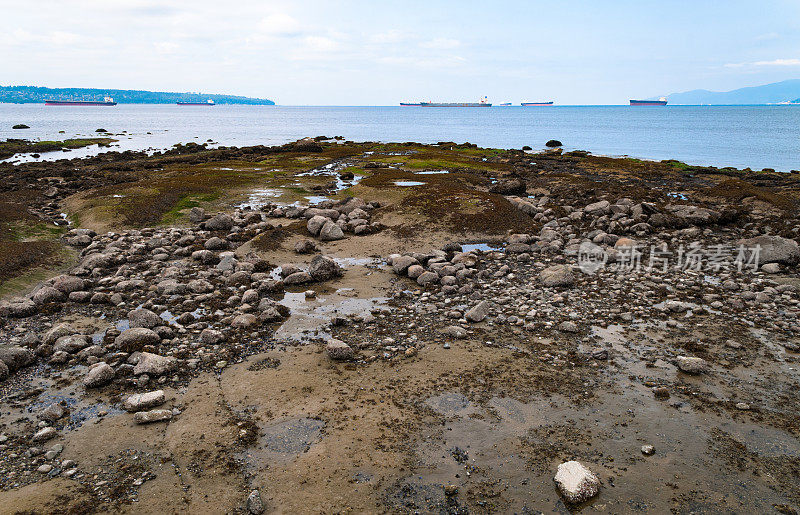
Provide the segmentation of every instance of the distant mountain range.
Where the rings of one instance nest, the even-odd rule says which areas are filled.
[[[728,105],[755,104],[771,104],[785,102],[800,102],[800,79],[793,79],[759,86],[747,87],[725,92],[717,92],[705,90],[695,90],[667,95],[668,104],[698,105],[703,104]]]
[[[177,102],[205,102],[210,98],[217,104],[275,105],[273,100],[230,95],[193,93],[158,92],[138,90],[100,89],[74,88],[50,88],[30,86],[0,86],[0,102],[7,103],[41,103],[49,99],[93,101],[101,100],[106,96],[112,96],[116,102],[123,104],[173,104]]]

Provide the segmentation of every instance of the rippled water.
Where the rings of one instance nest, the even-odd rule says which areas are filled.
[[[470,142],[489,147],[520,148],[525,145],[540,149],[549,138],[561,140],[567,149],[583,149],[597,154],[622,155],[648,159],[677,159],[693,164],[762,168],[768,167],[784,171],[800,168],[800,106],[677,106],[655,107],[603,106],[557,106],[540,108],[502,107],[487,109],[372,107],[199,106],[155,105],[120,105],[113,107],[62,107],[37,104],[0,104],[0,138],[19,137],[45,139],[95,135],[95,129],[102,128],[120,135],[119,149],[165,148],[180,142],[212,142],[225,145],[279,144],[309,136],[340,136],[357,141],[414,141],[430,143],[441,141]],[[55,154],[59,157],[78,156],[97,151],[92,149]],[[16,122],[32,126],[27,130],[11,130]]]

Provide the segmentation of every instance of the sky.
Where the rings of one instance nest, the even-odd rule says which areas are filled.
[[[800,0],[696,0],[476,1],[234,0],[159,1],[155,0],[0,0],[0,85],[35,85],[53,87],[86,87],[236,94],[271,99],[282,105],[395,105],[401,101],[476,101],[486,94],[493,103],[554,100],[558,104],[625,104],[629,98],[643,98],[700,88],[721,91],[800,77]]]

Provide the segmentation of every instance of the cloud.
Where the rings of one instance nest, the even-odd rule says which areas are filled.
[[[369,39],[372,43],[384,44],[399,43],[409,39],[410,35],[408,33],[395,29],[393,29],[388,31],[371,35]]]
[[[418,45],[423,48],[444,50],[445,49],[453,49],[458,47],[462,44],[460,41],[455,39],[441,38],[436,38],[431,40],[422,42]]]
[[[308,36],[303,39],[306,50],[314,52],[330,52],[339,49],[341,45],[335,40],[331,38],[323,36]]]
[[[758,61],[753,63],[753,65],[758,66],[800,66],[800,59],[793,58],[791,59],[777,59],[770,61]]]
[[[295,19],[288,14],[280,13],[273,13],[262,19],[259,25],[259,29],[264,35],[279,36],[295,36],[300,35],[303,31],[302,25]]]
[[[780,39],[781,35],[776,32],[770,32],[763,34],[759,35],[754,38],[757,41],[764,41],[775,40]]]
[[[724,65],[724,67],[729,68],[758,67],[765,67],[774,66],[783,67],[800,66],[800,59],[794,58],[787,59],[778,59],[745,63],[729,63]]]

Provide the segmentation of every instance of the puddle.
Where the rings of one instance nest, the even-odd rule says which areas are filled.
[[[479,251],[484,252],[501,251],[503,246],[493,244],[483,243],[477,243],[475,244],[465,244],[461,246],[463,252]]]
[[[410,187],[411,186],[420,186],[425,184],[424,182],[418,181],[404,180],[400,180],[402,181],[393,181],[396,186]]]
[[[740,471],[722,468],[708,475],[708,465],[714,458],[714,428],[720,428],[745,444],[748,450],[770,458],[782,456],[795,457],[800,449],[800,442],[785,431],[762,427],[654,400],[649,388],[629,383],[617,393],[610,393],[587,404],[575,404],[566,397],[554,395],[525,402],[509,397],[494,397],[483,403],[473,402],[459,392],[447,392],[426,399],[423,403],[447,419],[441,422],[434,422],[420,434],[414,447],[415,464],[404,478],[390,489],[387,502],[399,511],[444,512],[474,512],[490,506],[502,512],[568,512],[551,481],[559,461],[568,456],[584,461],[600,475],[606,485],[593,505],[611,513],[636,511],[669,512],[676,497],[700,499],[711,496],[720,500],[716,510],[704,509],[699,511],[738,511],[732,506],[748,506],[750,511],[770,510],[771,504],[785,502],[769,481],[741,481]],[[444,497],[441,486],[450,484],[459,488],[456,496]],[[643,457],[640,450],[643,444],[655,445],[656,455]],[[621,344],[621,333],[613,327],[604,337]],[[675,482],[674,488],[663,489],[664,482]],[[605,481],[610,476],[614,476],[611,485]]]
[[[447,170],[430,170],[426,171],[422,171],[414,172],[415,174],[420,175],[430,175],[443,174],[447,174],[451,173]]]
[[[670,192],[666,194],[668,197],[681,200],[688,200],[688,196],[682,193],[674,192]]]
[[[163,319],[170,324],[179,325],[176,321],[177,317],[170,310],[166,310],[159,315]],[[198,308],[191,312],[195,319],[199,319],[206,314],[204,308]]]
[[[283,194],[283,190],[275,188],[264,188],[252,190],[248,195],[246,201],[239,204],[236,207],[240,209],[251,208],[249,209],[257,210],[263,205],[282,195]]]
[[[304,417],[297,417],[275,422],[271,422],[260,427],[261,435],[253,448],[247,449],[241,456],[251,468],[262,469],[272,466],[277,462],[288,462],[308,451],[312,445],[320,441],[325,424],[322,420]]]
[[[25,409],[30,413],[37,414],[52,404],[61,402],[69,411],[65,429],[70,430],[75,430],[81,427],[86,422],[99,418],[102,412],[106,416],[122,415],[124,411],[105,403],[86,398],[80,382],[76,382],[66,387],[61,388],[57,387],[49,380],[43,380],[41,385],[45,390],[30,404]],[[80,366],[73,369],[83,376],[86,367]]]
[[[279,340],[284,339],[301,340],[313,337],[327,338],[331,336],[325,329],[333,317],[337,316],[346,317],[352,315],[368,315],[374,308],[387,309],[381,306],[389,299],[385,297],[361,298],[350,298],[346,292],[323,296],[313,299],[306,299],[304,292],[294,293],[286,292],[283,299],[278,302],[290,308],[291,312],[290,317],[276,330],[274,337]]]

